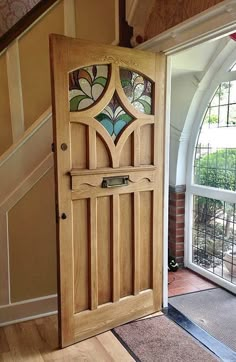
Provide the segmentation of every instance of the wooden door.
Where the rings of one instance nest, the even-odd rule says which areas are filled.
[[[59,296],[59,322],[62,347],[84,339],[129,321],[160,310],[162,306],[162,262],[163,188],[164,78],[165,56],[119,47],[101,45],[57,35],[52,35],[50,40],[53,98],[54,132],[58,210]]]

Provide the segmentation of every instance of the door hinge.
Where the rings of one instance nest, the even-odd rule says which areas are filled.
[[[55,145],[54,141],[51,145],[51,151],[54,152],[55,152]]]

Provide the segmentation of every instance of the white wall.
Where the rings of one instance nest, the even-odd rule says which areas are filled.
[[[179,53],[173,61],[173,67],[178,66],[173,69],[172,78],[171,106],[170,155],[170,186],[186,185],[187,169],[191,163],[191,159],[193,156],[194,143],[196,140],[197,134],[208,103],[215,90],[225,75],[231,65],[235,62],[236,56],[236,43],[228,38],[230,37],[226,37],[215,42],[215,46],[209,46],[209,54],[207,54],[207,48],[204,44],[204,52],[202,46],[199,46],[199,56],[196,56],[196,49],[193,49],[193,55],[192,59],[189,55]],[[196,66],[196,61],[198,61],[205,67],[200,71]],[[207,61],[200,61],[200,57],[205,57]],[[189,62],[192,62],[192,72]],[[181,57],[183,62],[180,69]]]
[[[170,147],[170,185],[173,186],[178,185],[185,184],[185,180],[180,176],[186,173],[181,171],[185,168],[185,164],[184,160],[179,161],[179,151],[181,147],[182,149],[184,138],[183,140],[182,133],[188,112],[191,105],[192,100],[197,89],[197,83],[194,74],[189,73],[187,74],[182,74],[178,76],[172,77],[172,83],[171,87],[172,91],[171,96],[171,112]]]

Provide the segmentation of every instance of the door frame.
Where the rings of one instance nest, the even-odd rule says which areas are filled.
[[[156,52],[162,52],[167,56],[166,77],[166,96],[165,119],[165,157],[164,180],[164,197],[163,242],[163,308],[168,308],[168,221],[169,217],[168,213],[169,205],[169,155],[170,133],[171,85],[171,56],[197,45],[213,39],[220,38],[236,31],[236,4],[234,0],[225,0],[205,11],[175,26],[145,42],[137,46],[138,49]],[[188,237],[188,228],[185,228],[185,235],[184,252],[186,256],[188,252],[188,246],[186,241]],[[187,214],[189,204],[186,197],[185,206],[185,214]],[[185,215],[185,223],[189,219],[188,215]]]

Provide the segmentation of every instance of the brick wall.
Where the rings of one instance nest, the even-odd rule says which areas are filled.
[[[170,255],[175,257],[177,262],[181,265],[183,265],[184,259],[184,232],[185,224],[184,226],[185,216],[185,186],[180,185],[182,186],[170,187],[169,192],[169,249]]]

